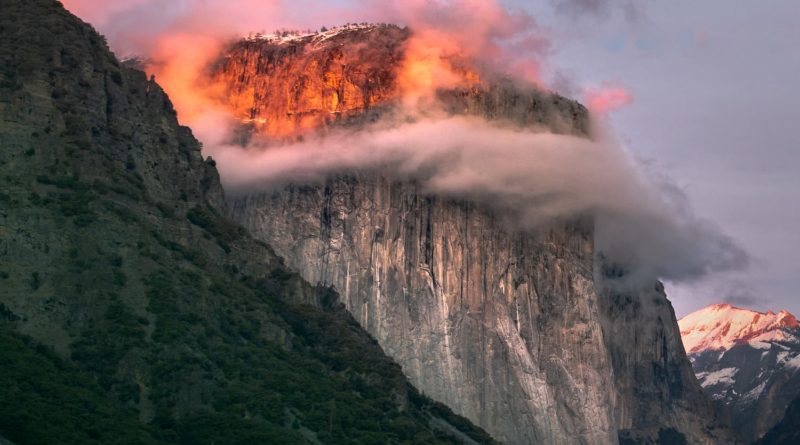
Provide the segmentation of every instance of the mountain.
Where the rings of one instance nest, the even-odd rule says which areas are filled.
[[[696,375],[702,386],[713,399],[731,418],[732,424],[744,439],[751,442],[761,437],[780,421],[792,399],[800,396],[800,324],[793,315],[785,311],[764,313],[735,307],[728,304],[715,304],[690,314],[679,321],[682,338]]]
[[[142,72],[124,67],[114,57],[99,34],[51,0],[0,0],[0,329],[0,442],[20,444],[260,444],[268,443],[437,444],[495,443],[485,432],[420,394],[406,379],[400,369],[338,303],[335,291],[309,284],[287,268],[271,248],[222,216],[229,211],[213,160],[201,157],[200,145],[188,128],[179,125],[169,97]]]
[[[256,133],[273,138],[294,138],[335,125],[355,124],[377,119],[388,114],[401,103],[404,94],[421,85],[409,85],[405,71],[411,70],[404,53],[411,31],[392,25],[364,25],[344,26],[320,33],[282,36],[258,36],[237,41],[227,49],[213,68],[212,80],[223,89],[225,101],[235,116]],[[520,89],[510,80],[497,80],[491,83],[481,82],[479,74],[458,57],[452,55],[444,63],[459,79],[452,88],[435,90],[446,112],[477,115],[495,119],[504,118],[526,126],[544,126],[562,132],[588,133],[589,121],[585,108],[578,103],[554,94],[531,89]]]
[[[421,391],[486,429],[494,437],[507,444],[734,443],[726,431],[715,424],[713,407],[697,383],[683,349],[673,310],[659,282],[629,293],[610,288],[595,253],[592,220],[565,221],[545,230],[525,231],[511,228],[502,214],[481,203],[428,193],[412,181],[397,179],[388,168],[335,174],[321,183],[293,183],[277,189],[248,191],[233,198],[232,217],[269,245],[308,281],[337,289],[346,308],[402,368],[404,373]],[[374,121],[402,106],[404,44],[409,31],[389,26],[357,26],[326,34],[256,37],[233,44],[214,67],[213,78],[231,98],[230,107],[256,137],[280,139],[302,137],[303,133]],[[447,114],[468,114],[504,124],[588,136],[589,115],[580,104],[543,90],[485,76],[456,57],[448,60],[454,72],[464,75],[461,84],[436,90],[436,109]]]

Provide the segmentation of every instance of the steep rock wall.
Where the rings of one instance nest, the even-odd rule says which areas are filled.
[[[277,137],[288,137],[331,123],[362,115],[368,110],[397,98],[397,74],[393,68],[400,63],[401,49],[408,33],[404,30],[393,26],[357,27],[328,35],[310,35],[305,37],[243,40],[230,47],[213,69],[214,78],[224,89],[226,102],[243,122],[254,126],[261,132]],[[355,44],[369,38],[370,45]]]
[[[498,440],[511,444],[589,444],[622,443],[654,443],[674,435],[694,443],[715,443],[714,437],[727,437],[725,431],[710,432],[713,410],[697,384],[682,349],[672,308],[660,287],[632,297],[599,289],[595,281],[591,224],[568,224],[535,233],[510,232],[498,217],[477,205],[424,195],[412,184],[396,183],[377,172],[332,179],[321,186],[291,186],[273,193],[249,195],[233,202],[233,217],[269,244],[309,281],[327,284],[339,290],[346,307],[400,365],[411,381],[422,391],[485,428]]]
[[[312,286],[290,271],[267,245],[248,236],[245,230],[220,216],[226,206],[214,162],[201,157],[200,145],[188,128],[180,126],[168,96],[142,72],[124,68],[112,55],[101,36],[53,0],[0,0],[0,356],[0,443],[159,445],[224,443],[297,444],[346,443],[492,444],[488,435],[417,392],[381,348],[339,305],[309,306],[306,301],[336,302],[331,291]]]
[[[612,290],[603,285],[602,271],[595,274],[599,279],[600,296],[599,312],[611,365],[616,392],[614,413],[621,443],[641,443],[643,437],[659,439],[656,443],[681,443],[678,434],[684,435],[687,443],[737,443],[729,431],[718,422],[712,405],[696,381],[681,341],[674,311],[660,282],[648,289],[641,289],[634,294]]]
[[[508,232],[491,214],[467,203],[425,196],[411,185],[393,183],[379,175],[368,174],[336,179],[321,187],[292,187],[275,194],[249,197],[234,204],[234,217],[266,241],[309,281],[330,284],[340,291],[345,306],[399,364],[419,389],[483,426],[499,440],[509,443],[612,443],[616,435],[612,419],[613,393],[607,390],[613,385],[597,310],[597,298],[592,277],[592,242],[589,230],[578,227],[561,227],[540,235]]]
[[[376,119],[401,103],[401,97],[404,93],[401,76],[403,70],[405,44],[410,31],[390,25],[358,25],[317,34],[283,37],[274,36],[242,40],[228,47],[211,69],[211,81],[222,94],[221,98],[248,131],[270,138],[289,139],[334,125],[356,124]],[[455,114],[470,114],[497,120],[509,120],[520,125],[546,127],[554,131],[587,134],[589,126],[588,114],[582,105],[553,93],[529,88],[519,88],[508,80],[484,81],[471,71],[461,84],[436,92],[443,112]],[[463,61],[453,62],[452,69],[458,73],[465,71]]]
[[[316,185],[291,185],[279,190],[254,193],[232,200],[232,216],[271,246],[308,280],[335,287],[351,314],[372,334],[418,388],[488,430],[496,438],[509,444],[710,443],[728,440],[725,430],[713,430],[713,411],[693,377],[681,344],[674,313],[661,288],[646,289],[636,295],[623,295],[603,288],[597,269],[590,221],[568,223],[534,232],[513,231],[486,206],[424,194],[414,183],[394,181],[388,171],[350,172]],[[262,119],[254,129],[265,136],[286,137],[269,122],[296,121],[297,112],[336,118],[311,119],[309,126],[289,126],[296,132],[343,123],[339,116],[346,113],[350,119],[372,118],[399,100],[396,82],[402,44],[387,45],[387,30],[374,40],[369,27],[337,33],[331,37],[309,36],[279,40],[244,41],[232,47],[214,73],[236,96],[244,91],[250,119]],[[468,114],[527,127],[544,127],[557,132],[588,134],[589,119],[585,108],[575,102],[540,90],[520,88],[510,82],[480,82],[474,85],[436,92],[441,109],[451,114]],[[344,66],[362,73],[373,69],[382,86],[379,100],[360,101],[367,84],[334,74]],[[354,100],[349,100],[324,82],[333,78],[344,83]],[[381,55],[377,59],[395,61],[375,66],[357,55],[365,53]],[[329,108],[300,105],[320,102]]]

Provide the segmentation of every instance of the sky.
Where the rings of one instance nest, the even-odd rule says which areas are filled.
[[[284,27],[317,27],[351,21],[393,21],[429,29],[444,28],[466,45],[491,43],[481,51],[511,59],[501,48],[535,61],[529,65],[502,61],[519,74],[533,77],[608,114],[605,119],[625,148],[654,177],[666,177],[688,196],[697,214],[713,222],[749,253],[751,265],[747,269],[706,275],[694,281],[667,282],[667,291],[679,317],[709,304],[723,301],[762,311],[786,309],[800,316],[800,302],[796,285],[800,278],[800,237],[796,228],[800,213],[800,134],[794,128],[800,120],[800,90],[795,83],[800,67],[800,25],[800,3],[795,0],[772,0],[768,7],[745,1],[715,0],[696,1],[570,0],[500,0],[500,9],[494,0],[415,0],[380,2],[368,0],[304,1],[258,0],[221,1],[217,0],[127,0],[115,2],[92,0],[65,0],[66,6],[107,34],[113,49],[121,56],[143,51],[156,51],[164,41],[152,38],[165,32],[214,34],[232,28],[257,32]],[[182,54],[191,46],[183,44],[177,47]]]
[[[573,0],[565,3],[571,8],[556,8],[552,3],[509,1],[508,6],[525,8],[552,32],[551,78],[565,78],[574,86],[611,83],[622,87],[633,96],[629,104],[610,115],[611,124],[632,154],[672,179],[688,195],[697,212],[715,222],[751,254],[751,264],[748,270],[711,276],[694,283],[667,283],[667,290],[679,317],[713,302],[726,301],[738,306],[765,311],[785,309],[800,315],[800,159],[800,88],[797,76],[800,71],[800,2],[789,0],[777,0],[766,3],[722,0],[618,1]]]

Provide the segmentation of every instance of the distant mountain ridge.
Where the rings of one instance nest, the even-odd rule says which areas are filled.
[[[733,426],[745,440],[752,441],[761,437],[782,418],[791,400],[800,394],[800,324],[794,315],[784,310],[777,312],[760,312],[736,307],[729,304],[715,304],[683,317],[679,322],[682,339],[696,375],[701,385],[721,409],[729,416]]]
[[[704,309],[693,313],[681,319],[679,323],[683,340],[687,353],[693,353],[711,350],[727,350],[735,345],[747,342],[757,348],[763,348],[768,342],[797,340],[791,330],[798,328],[800,324],[795,316],[785,310],[775,313],[771,311],[765,312],[759,312],[735,307],[729,304],[714,304]]]

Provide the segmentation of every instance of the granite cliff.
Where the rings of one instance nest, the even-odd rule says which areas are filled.
[[[412,181],[399,180],[387,169],[332,174],[324,183],[292,184],[278,190],[254,191],[235,197],[231,216],[268,244],[308,281],[334,287],[357,322],[372,334],[418,388],[489,431],[497,439],[508,444],[717,443],[732,441],[725,430],[715,425],[713,407],[697,383],[684,352],[673,310],[658,282],[629,295],[606,286],[604,277],[615,272],[601,265],[595,252],[592,219],[576,219],[533,231],[511,229],[503,215],[480,203],[429,194]],[[358,125],[400,106],[403,39],[409,34],[400,28],[363,26],[339,29],[336,33],[249,39],[229,47],[213,75],[235,99],[231,105],[243,118],[258,138],[285,138],[284,128],[324,132],[333,125]],[[435,91],[437,110],[452,114],[466,114],[528,128],[588,136],[589,116],[581,105],[551,93],[482,75],[465,77],[465,84]],[[474,72],[458,63],[457,72]]]
[[[0,401],[0,444],[126,444],[405,443],[454,444],[495,443],[485,432],[421,395],[405,378],[400,369],[338,303],[333,290],[313,286],[288,269],[271,248],[222,216],[227,210],[214,161],[201,157],[200,145],[188,128],[180,126],[171,102],[160,86],[140,71],[126,68],[110,53],[103,38],[52,0],[0,0]]]
[[[259,36],[241,40],[229,46],[212,68],[212,81],[217,86],[226,105],[243,124],[254,132],[268,138],[295,138],[313,131],[320,131],[333,125],[351,125],[377,119],[397,107],[407,89],[420,87],[404,79],[416,73],[404,57],[405,44],[410,34],[409,30],[391,25],[363,25],[344,26],[320,33]],[[521,126],[543,126],[561,132],[588,132],[589,123],[585,108],[575,102],[554,94],[530,89],[521,89],[508,80],[484,81],[479,71],[467,68],[466,62],[452,55],[442,62],[460,78],[451,88],[435,91],[445,111],[513,121]]]

